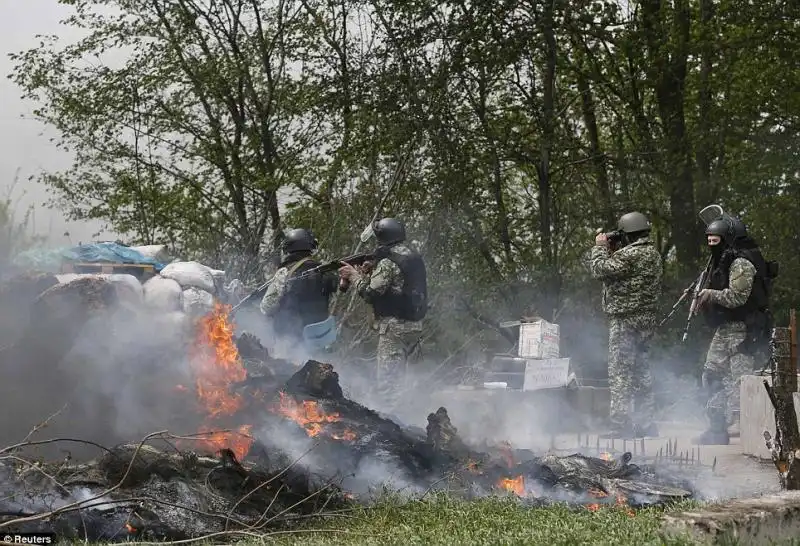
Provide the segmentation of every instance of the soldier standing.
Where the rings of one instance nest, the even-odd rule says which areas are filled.
[[[752,372],[755,362],[753,353],[765,339],[771,327],[771,316],[768,308],[771,278],[767,265],[756,243],[747,235],[745,225],[736,218],[724,216],[707,225],[706,234],[712,258],[709,286],[698,294],[698,302],[709,325],[715,329],[705,362],[702,381],[708,397],[707,412],[709,427],[693,443],[703,445],[728,445],[730,440],[728,428],[739,408],[739,393],[741,377]]]
[[[614,251],[610,248],[608,234],[598,234],[590,254],[590,269],[593,277],[603,282],[603,307],[609,321],[609,345],[608,368],[611,402],[610,414],[611,426],[610,437],[627,438],[658,435],[654,419],[654,396],[652,390],[652,377],[647,356],[647,342],[657,323],[658,302],[660,298],[663,267],[661,256],[650,240],[650,221],[640,212],[630,212],[618,219],[618,235],[622,247]]]
[[[419,344],[422,334],[422,321],[427,311],[427,277],[425,264],[421,255],[404,243],[406,236],[405,229],[402,223],[392,218],[384,218],[371,226],[379,247],[375,251],[377,261],[373,268],[369,263],[358,269],[346,264],[338,271],[345,284],[353,282],[359,295],[372,306],[375,317],[375,327],[378,333],[377,364],[377,390],[389,412],[397,406],[404,383],[409,359]]]
[[[303,345],[303,330],[305,326],[323,321],[328,318],[330,297],[336,292],[339,281],[335,273],[323,274],[315,273],[307,274],[308,271],[320,265],[312,255],[319,245],[313,233],[305,229],[293,229],[288,231],[281,245],[281,263],[260,304],[261,313],[272,319],[273,331],[278,342],[292,348]]]

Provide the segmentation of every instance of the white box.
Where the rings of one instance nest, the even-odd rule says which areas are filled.
[[[521,324],[520,328],[518,348],[518,356],[528,359],[543,359],[558,358],[560,355],[560,329],[558,324],[551,323],[541,319],[534,322]]]
[[[557,359],[527,360],[523,386],[523,391],[529,391],[552,388],[559,388],[567,386],[570,380],[570,358],[555,358]]]

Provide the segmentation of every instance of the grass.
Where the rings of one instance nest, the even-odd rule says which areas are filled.
[[[442,496],[420,501],[404,502],[391,498],[385,498],[371,508],[359,507],[345,514],[311,522],[296,532],[273,535],[261,541],[246,541],[283,545],[374,545],[378,546],[403,545],[450,545],[541,544],[549,546],[564,545],[687,545],[696,543],[687,539],[665,539],[661,534],[661,516],[665,509],[653,508],[639,510],[632,516],[624,509],[609,507],[593,512],[587,509],[562,506],[542,508],[527,508],[509,498],[489,498],[468,502]],[[671,508],[687,508],[690,504],[682,504]]]

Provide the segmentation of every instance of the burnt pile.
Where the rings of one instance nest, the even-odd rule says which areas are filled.
[[[604,504],[635,506],[662,503],[692,496],[691,487],[647,464],[637,465],[630,453],[606,457],[539,455],[506,445],[477,449],[461,440],[444,407],[429,415],[426,430],[406,428],[344,396],[332,365],[310,360],[299,370],[287,362],[272,360],[254,337],[245,335],[235,341],[225,308],[221,307],[200,322],[190,358],[195,384],[179,389],[190,411],[200,415],[201,428],[178,437],[164,432],[151,434],[142,442],[105,449],[91,461],[32,462],[17,449],[0,450],[0,529],[23,531],[53,531],[66,538],[106,541],[138,539],[174,540],[256,533],[291,526],[311,514],[320,515],[368,499],[385,485],[417,494],[439,489],[468,499],[492,494],[513,495],[532,505],[565,502],[593,509]]]

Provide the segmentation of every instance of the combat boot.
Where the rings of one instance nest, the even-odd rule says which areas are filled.
[[[710,427],[700,435],[692,440],[693,445],[730,445],[730,436],[728,432],[726,420],[724,414],[720,415],[714,415],[710,417]]]

